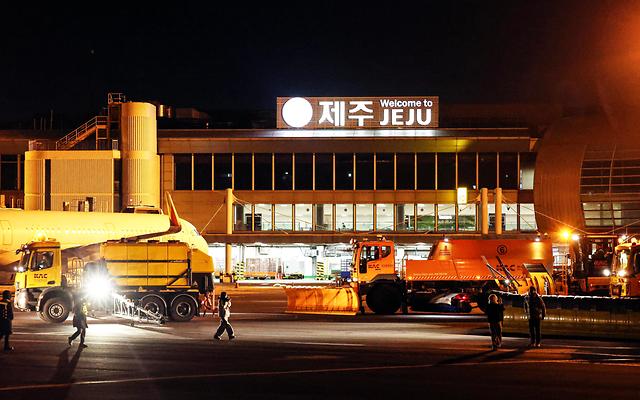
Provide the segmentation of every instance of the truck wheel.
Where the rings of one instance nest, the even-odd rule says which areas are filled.
[[[402,299],[400,291],[394,286],[386,284],[382,284],[373,287],[366,295],[366,302],[368,307],[376,314],[393,314],[401,307]]]
[[[153,295],[149,295],[141,299],[141,307],[148,311],[158,314],[163,316],[166,315],[166,307],[163,299],[158,296]]]
[[[197,311],[197,305],[193,298],[189,296],[182,295],[175,298],[171,305],[171,311],[170,313],[172,320],[179,322],[185,322],[191,320],[195,315]]]
[[[59,297],[54,297],[46,301],[40,313],[40,317],[44,320],[48,322],[55,323],[62,323],[68,318],[70,311],[70,306],[66,299]]]

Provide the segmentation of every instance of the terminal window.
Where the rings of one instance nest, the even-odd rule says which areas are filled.
[[[362,154],[356,154],[356,189],[361,190],[372,190],[374,185],[374,155],[370,153],[366,153]]]
[[[333,190],[333,153],[315,153],[315,190]]]
[[[274,156],[274,176],[275,190],[292,190],[293,166],[293,159],[291,153],[277,154],[277,152]]]
[[[396,153],[396,190],[415,190],[415,153]]]
[[[232,188],[232,154],[219,153],[221,154],[214,154],[214,190],[222,190]]]
[[[431,190],[435,189],[435,153],[417,153],[417,190]]]
[[[192,154],[174,154],[174,190],[192,190]]]
[[[272,153],[258,153],[254,155],[254,190],[272,190]]]
[[[458,153],[458,187],[465,187],[468,189],[473,190],[477,189],[476,178],[476,153]]]
[[[437,153],[437,189],[442,190],[452,190],[456,188],[456,153]]]
[[[10,154],[4,154],[0,156],[0,190],[18,190],[18,156]]]
[[[485,188],[492,189],[496,188],[497,184],[497,153],[479,153],[478,160],[478,177],[479,181],[478,183],[480,188]]]
[[[234,153],[234,169],[233,173],[234,177],[234,190],[252,190],[252,153]]]
[[[296,153],[295,156],[294,168],[295,184],[295,190],[313,190],[313,153]]]
[[[335,190],[353,190],[354,175],[353,160],[353,154],[351,153],[343,154],[345,153],[336,153],[335,156]]]
[[[376,156],[376,190],[394,190],[394,157],[393,153],[377,153]]]
[[[506,189],[518,189],[518,162],[517,153],[500,153],[499,162],[499,187]]]
[[[194,154],[194,190],[212,190],[212,154]]]

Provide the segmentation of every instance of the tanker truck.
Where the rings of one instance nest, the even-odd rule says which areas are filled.
[[[499,290],[515,293],[526,293],[532,285],[542,294],[557,294],[551,274],[553,263],[551,242],[540,238],[462,239],[439,240],[434,243],[427,260],[404,260],[403,265],[396,265],[394,242],[383,239],[369,241],[352,241],[353,253],[350,276],[333,287],[306,287],[284,286],[288,299],[287,312],[311,313],[352,314],[364,311],[366,306],[376,314],[392,314],[401,309],[405,314],[410,309],[420,311],[440,296],[450,295],[451,305],[459,311],[470,312],[473,302],[483,309],[490,291]]]
[[[211,257],[183,242],[173,240],[162,242],[151,240],[147,242],[121,240],[99,243],[93,256],[86,259],[64,255],[61,251],[60,243],[54,239],[43,239],[25,244],[17,251],[21,256],[19,264],[16,268],[14,304],[21,311],[36,311],[43,320],[55,323],[62,323],[67,319],[75,299],[85,295],[91,304],[107,304],[113,299],[135,304],[143,312],[162,320],[167,316],[175,321],[189,321],[198,313],[199,295],[213,292],[213,263]]]

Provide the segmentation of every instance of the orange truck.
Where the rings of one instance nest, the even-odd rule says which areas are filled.
[[[392,314],[401,309],[405,314],[410,309],[419,311],[431,308],[440,301],[444,301],[451,311],[469,312],[475,304],[483,310],[490,290],[500,290],[525,294],[532,285],[542,294],[556,294],[555,284],[550,273],[553,267],[552,243],[547,240],[515,238],[485,239],[442,239],[434,243],[427,260],[405,260],[400,267],[396,263],[394,242],[384,239],[368,241],[352,242],[353,252],[351,267],[351,276],[345,278],[338,287],[312,288],[287,287],[288,312],[353,314],[365,311],[364,305],[377,314]]]

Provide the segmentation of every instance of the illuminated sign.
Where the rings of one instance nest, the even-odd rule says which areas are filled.
[[[316,129],[423,129],[438,127],[438,96],[429,97],[322,97],[277,97],[277,128],[282,129],[293,128]]]

